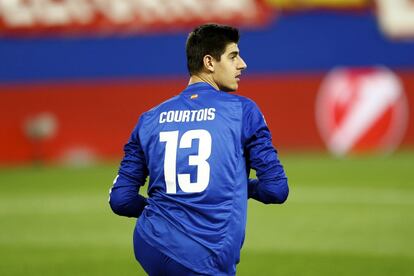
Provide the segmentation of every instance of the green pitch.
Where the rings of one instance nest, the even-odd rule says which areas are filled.
[[[414,151],[399,153],[390,157],[369,157],[346,159],[335,159],[319,154],[280,154],[290,181],[291,193],[287,203],[281,206],[267,206],[250,200],[246,238],[242,253],[241,263],[238,267],[238,275],[399,275],[414,275]],[[0,168],[0,275],[145,275],[133,258],[132,243],[133,219],[122,218],[112,214],[107,203],[108,190],[116,173],[117,165],[112,164],[83,168],[48,167],[42,168]]]

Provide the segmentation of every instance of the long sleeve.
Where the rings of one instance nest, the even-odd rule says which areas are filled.
[[[273,203],[282,203],[287,199],[289,192],[288,181],[284,170],[279,160],[276,149],[273,147],[271,134],[262,115],[257,106],[254,102],[247,100],[243,102],[244,106],[243,111],[243,129],[242,129],[246,160],[248,167],[253,168],[256,172],[257,179],[249,179],[248,188],[248,197],[257,200],[266,204]]]
[[[125,154],[120,166],[118,174],[114,181],[113,185],[110,192],[109,202],[113,212],[121,216],[134,217],[139,217],[147,203],[147,199],[139,194],[139,188],[145,184],[146,178],[148,175],[148,171],[145,156],[142,150],[139,138],[139,127],[140,123],[139,122],[133,131],[128,142],[124,147]]]

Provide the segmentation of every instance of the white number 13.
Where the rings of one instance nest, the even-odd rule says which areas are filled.
[[[207,160],[210,156],[211,152],[212,141],[210,133],[208,131],[201,129],[196,130],[190,130],[184,133],[179,144],[179,148],[191,148],[192,144],[192,140],[197,139],[199,140],[198,155],[189,155],[189,165],[197,166],[197,180],[193,184],[190,179],[190,174],[178,174],[177,176],[179,185],[182,191],[189,193],[195,193],[204,191],[207,187],[209,183],[210,173],[210,166]],[[160,142],[166,142],[165,150],[164,171],[166,186],[166,192],[169,194],[176,194],[176,162],[179,131],[170,131],[168,132],[160,132]]]

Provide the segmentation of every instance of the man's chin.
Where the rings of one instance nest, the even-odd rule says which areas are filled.
[[[226,92],[235,92],[238,88],[238,84],[235,85],[231,87],[225,86],[227,87],[221,87],[220,90]]]

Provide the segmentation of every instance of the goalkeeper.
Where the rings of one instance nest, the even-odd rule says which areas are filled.
[[[135,257],[149,275],[234,275],[240,258],[240,251],[244,240],[248,197],[267,204],[284,202],[288,196],[288,185],[285,173],[272,142],[271,134],[257,105],[250,99],[230,93],[238,89],[241,73],[247,66],[242,58],[238,47],[239,31],[233,27],[214,24],[205,24],[195,29],[189,34],[186,45],[187,62],[190,78],[188,86],[178,95],[142,114],[124,149],[125,154],[110,193],[110,206],[117,215],[138,218],[133,236]],[[144,185],[149,175],[148,199],[139,194],[139,188]],[[250,168],[256,170],[257,179],[249,179]]]

